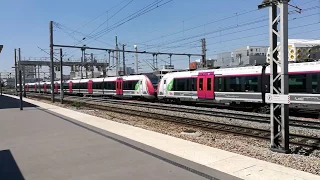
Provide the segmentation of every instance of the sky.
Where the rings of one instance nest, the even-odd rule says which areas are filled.
[[[75,45],[115,49],[115,36],[117,36],[119,44],[125,44],[126,50],[134,50],[134,44],[142,51],[201,54],[201,39],[205,37],[207,45],[207,58],[215,58],[218,53],[231,51],[237,48],[247,46],[268,46],[268,9],[257,10],[257,5],[262,2],[255,0],[131,0],[92,0],[88,1],[70,0],[57,0],[53,1],[39,0],[3,0],[0,4],[0,15],[1,19],[0,32],[0,44],[5,45],[0,56],[0,72],[11,72],[14,60],[14,48],[21,48],[22,59],[38,59],[44,57],[49,57],[49,22],[54,20],[54,44]],[[302,8],[302,13],[297,13],[293,7],[289,7],[289,39],[319,39],[320,21],[320,2],[316,0],[291,0],[289,4]],[[141,73],[151,71],[152,55],[139,55],[139,67]],[[172,56],[172,62],[177,69],[188,68],[188,56]],[[79,60],[82,52],[78,50],[63,48],[65,58],[71,60]],[[92,52],[99,61],[105,61],[109,53],[102,51],[87,51],[88,55]],[[135,67],[135,54],[125,53],[127,66]],[[169,56],[163,55],[157,57],[159,66],[169,63]],[[191,57],[192,62],[200,57]]]

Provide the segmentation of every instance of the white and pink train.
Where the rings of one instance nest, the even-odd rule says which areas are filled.
[[[152,74],[144,75],[137,75],[114,77],[74,80],[70,80],[65,83],[63,89],[66,94],[87,95],[101,95],[128,98],[158,99],[160,101],[222,103],[243,106],[265,106],[265,95],[269,92],[270,78],[270,66],[250,66],[245,67],[215,69],[179,72],[166,73],[160,81],[156,76]],[[291,99],[291,106],[301,108],[320,109],[320,61],[315,62],[295,63],[289,64],[289,91]],[[39,91],[39,83],[30,83],[25,86],[27,91]],[[51,93],[50,86],[48,83],[40,83],[40,91]],[[60,93],[60,83],[55,81],[55,93]]]

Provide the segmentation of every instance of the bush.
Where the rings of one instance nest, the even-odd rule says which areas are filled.
[[[82,103],[80,102],[75,102],[77,101],[71,103],[73,104],[70,104],[74,107],[78,108],[82,106]]]

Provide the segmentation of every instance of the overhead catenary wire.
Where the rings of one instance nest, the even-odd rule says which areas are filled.
[[[216,29],[212,31],[206,33],[195,35],[188,37],[184,38],[180,38],[168,41],[166,41],[162,43],[155,45],[149,49],[151,49],[157,47],[159,47],[163,45],[166,45],[175,43],[183,41],[190,39],[202,37],[202,36],[211,34],[220,32],[227,31],[231,29],[236,29],[241,27],[248,26],[255,24],[261,23],[264,21],[266,21],[267,23],[268,18],[260,18],[262,19],[257,18],[260,20],[252,21],[244,21],[247,22],[239,25],[236,25],[225,27],[218,29]],[[308,11],[313,10],[319,8],[320,8],[320,6],[314,6],[316,7],[306,8],[308,9],[303,9],[303,11]],[[308,17],[311,16],[316,15],[318,14],[311,14],[313,15],[302,16],[304,17]],[[301,19],[302,17],[297,17],[299,18],[292,18],[295,19]],[[269,25],[264,25],[267,26]]]
[[[169,0],[161,4],[157,4],[159,5],[155,4],[164,1],[162,0],[157,0],[143,8],[136,12],[121,20],[114,24],[110,27],[105,30],[103,30],[95,34],[90,36],[91,41],[85,43],[87,44],[88,44],[99,38],[107,33],[124,24],[134,19],[151,11],[155,9],[165,5],[174,0]],[[154,6],[156,7],[150,8],[148,7],[152,6],[150,7]],[[85,39],[85,41],[88,41],[88,39]],[[79,43],[75,45],[78,45],[82,43]],[[84,43],[86,42],[82,42]],[[143,12],[140,12],[141,11]]]

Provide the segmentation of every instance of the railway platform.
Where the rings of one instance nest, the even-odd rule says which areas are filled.
[[[229,152],[166,135],[101,118],[90,115],[25,98],[25,101],[35,107],[27,107],[24,112],[16,108],[8,109],[0,109],[0,159],[2,150],[14,158],[15,167],[19,167],[21,174],[27,179],[222,179],[279,180],[320,180],[320,177],[309,173]],[[7,95],[7,99],[13,101],[19,97]],[[0,173],[2,167],[0,162]],[[1,98],[0,104],[3,104]]]
[[[124,127],[123,132],[132,133],[128,136],[140,136],[139,130],[135,129],[130,131],[129,127],[112,122],[105,124],[108,120],[101,119],[47,104],[25,99],[24,110],[20,111],[20,104],[16,96],[0,96],[0,180],[33,180],[74,179],[78,180],[125,179],[153,180],[158,179],[188,179],[192,180],[199,179],[228,179],[235,180],[239,178],[227,174],[210,168],[147,145],[114,133],[89,123],[81,122],[83,117],[87,120],[101,123],[105,126],[115,127],[119,130]],[[72,114],[77,117],[68,117]]]

